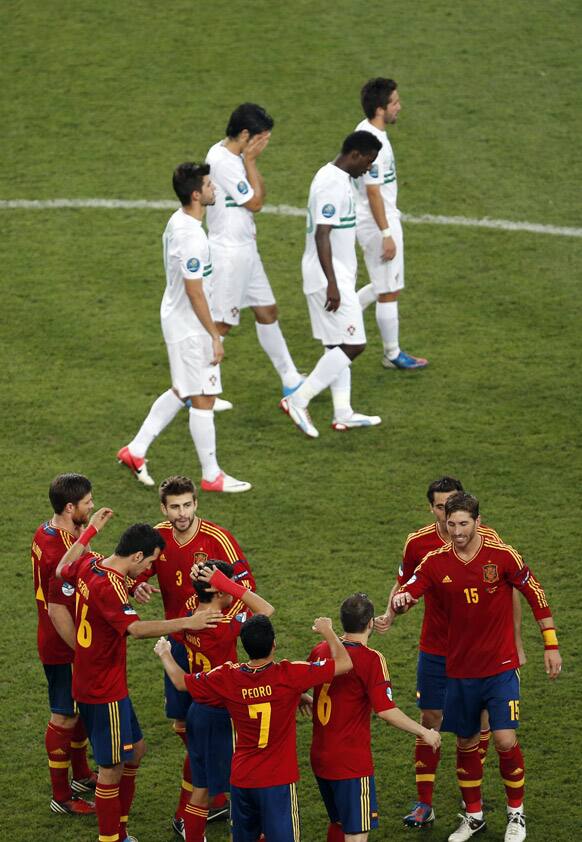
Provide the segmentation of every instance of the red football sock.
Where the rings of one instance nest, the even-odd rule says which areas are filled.
[[[327,836],[327,842],[344,842],[345,837],[343,831],[341,824],[335,822],[328,825]]]
[[[208,809],[189,803],[186,807],[184,813],[184,821],[186,842],[204,842],[204,834],[207,822],[208,813]]]
[[[211,799],[210,804],[210,808],[219,808],[227,806],[227,798],[225,793],[221,793],[216,795]]]
[[[480,735],[478,753],[479,753],[482,765],[484,764],[489,746],[490,742],[491,734],[491,729],[480,730]]]
[[[99,834],[99,842],[119,842],[120,817],[121,813],[119,794],[120,789],[119,784],[103,784],[98,781],[95,792],[95,804],[98,822]]]
[[[121,842],[124,842],[127,836],[127,827],[128,817],[132,802],[135,794],[136,778],[139,767],[125,762],[119,787],[120,819],[120,828],[119,830]]]
[[[457,777],[461,792],[462,797],[466,805],[466,810],[469,814],[482,811],[481,797],[482,767],[478,751],[479,743],[478,742],[466,749],[462,749],[457,744]]]
[[[53,795],[53,799],[60,802],[68,801],[72,798],[72,794],[68,778],[70,763],[72,730],[55,725],[49,721],[45,734],[45,745],[47,753]]]
[[[499,768],[505,787],[508,806],[514,809],[522,805],[524,796],[525,776],[525,768],[524,759],[518,742],[516,742],[512,749],[505,751],[498,751],[499,761]]]
[[[84,725],[80,717],[79,717],[72,731],[71,746],[71,758],[72,774],[73,778],[78,780],[91,777],[92,771],[88,764],[87,757],[87,751],[88,741]]]
[[[428,744],[424,743],[421,739],[417,738],[415,745],[415,758],[416,782],[418,801],[425,803],[432,806],[433,793],[435,781],[435,775],[440,759],[440,748],[435,752]]]
[[[185,809],[190,800],[192,792],[191,773],[189,758],[188,754],[186,754],[183,766],[183,774],[182,778],[179,802],[176,811],[176,816],[183,818]]]

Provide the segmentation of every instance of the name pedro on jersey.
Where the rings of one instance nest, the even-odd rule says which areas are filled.
[[[271,685],[262,686],[247,688],[241,688],[241,691],[243,700],[250,699],[262,698],[267,697],[272,695],[272,689]]]

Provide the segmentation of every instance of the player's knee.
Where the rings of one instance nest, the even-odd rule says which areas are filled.
[[[500,752],[504,752],[512,749],[516,742],[516,733],[512,730],[504,730],[506,731],[493,732],[494,742],[496,750]]]
[[[353,361],[358,356],[363,353],[367,344],[363,343],[358,345],[344,345],[340,346],[345,354]]]
[[[400,290],[397,291],[379,294],[377,298],[378,302],[383,303],[387,303],[397,301],[400,295]]]
[[[51,713],[50,722],[55,726],[67,729],[72,729],[76,724],[78,719],[78,715],[66,715],[54,713]]]
[[[474,736],[467,738],[457,736],[457,747],[462,750],[466,750],[478,744],[479,738],[479,734],[475,734]]]
[[[442,711],[438,710],[422,710],[420,721],[425,728],[439,730],[441,726],[443,717]]]
[[[263,324],[272,324],[278,320],[278,308],[276,304],[268,305],[254,308],[255,318],[258,323]]]
[[[134,746],[131,762],[134,765],[138,765],[146,753],[147,749],[144,738],[135,743]]]

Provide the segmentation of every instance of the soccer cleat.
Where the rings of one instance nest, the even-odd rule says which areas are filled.
[[[142,457],[135,457],[130,452],[127,445],[118,451],[117,457],[118,462],[127,466],[134,474],[139,481],[146,486],[154,486],[155,482],[148,472],[147,467],[147,460]]]
[[[331,425],[334,430],[343,432],[350,429],[374,426],[381,424],[381,418],[378,416],[369,416],[353,412],[351,415],[344,419],[338,420],[334,420]]]
[[[283,386],[282,393],[283,398],[288,397],[296,391],[303,383],[305,379],[305,375],[301,375],[300,379],[296,385],[289,387]]]
[[[435,819],[435,814],[431,805],[423,802],[417,802],[413,807],[410,813],[403,817],[403,822],[406,827],[413,828],[421,828],[431,826]]]
[[[521,811],[509,810],[508,815],[508,821],[504,839],[504,842],[522,842],[526,837],[526,831],[525,816]]]
[[[133,836],[129,835],[122,841],[125,842],[138,842],[137,838]]]
[[[97,782],[97,772],[92,772],[90,776],[82,779],[71,779],[71,788],[74,793],[81,794],[89,793],[94,794]]]
[[[207,823],[214,821],[220,820],[227,819],[229,815],[229,807],[228,802],[224,805],[219,807],[209,808]]]
[[[185,840],[186,836],[185,834],[184,819],[176,815],[172,820],[172,827],[176,834],[180,836]]]
[[[61,802],[54,799],[51,800],[50,804],[50,808],[53,812],[68,815],[95,815],[95,807],[94,803],[85,800],[76,796],[74,796],[69,800]]]
[[[213,407],[214,412],[221,412],[228,411],[233,409],[233,405],[230,401],[217,397],[216,396]]]
[[[456,831],[449,835],[448,842],[465,842],[477,833],[486,829],[486,823],[484,819],[477,819],[464,813],[458,815],[462,819],[461,823]]]
[[[307,408],[301,408],[297,406],[288,398],[283,398],[279,404],[280,409],[286,413],[297,427],[307,436],[311,438],[315,438],[319,437],[319,433],[313,424]]]
[[[424,358],[417,358],[402,351],[401,350],[397,357],[391,360],[385,353],[382,359],[382,365],[388,369],[398,369],[405,370],[420,369],[426,367],[428,364],[428,360]]]
[[[201,490],[209,492],[240,493],[250,490],[253,486],[248,482],[239,480],[226,474],[222,470],[213,481],[202,479],[200,486]]]

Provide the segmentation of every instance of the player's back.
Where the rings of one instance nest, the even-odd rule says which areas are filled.
[[[57,632],[48,613],[49,595],[59,561],[76,540],[75,536],[65,530],[56,527],[49,520],[39,526],[33,538],[31,555],[33,572],[33,583],[38,616],[37,643],[40,660],[45,664],[58,664],[71,663],[73,659],[73,651],[65,642]],[[63,598],[58,601],[66,605],[73,619],[75,615],[74,589],[66,581],[59,585]]]
[[[183,634],[184,642],[187,650],[190,672],[207,672],[229,661],[237,662],[237,642],[242,625],[251,614],[241,600],[235,600],[232,605],[222,611],[223,617],[221,621],[216,627],[195,631],[186,630]],[[191,615],[198,605],[198,601],[195,596],[187,600],[185,615]]]

